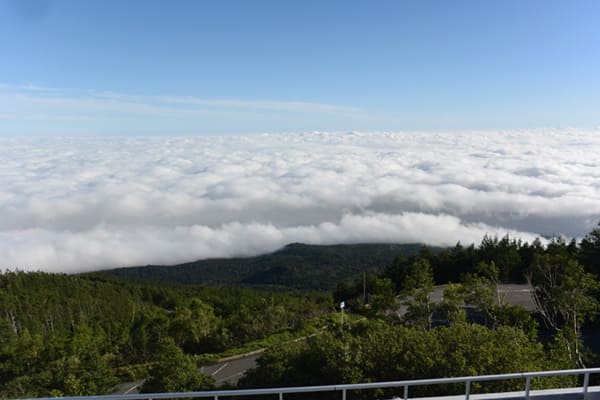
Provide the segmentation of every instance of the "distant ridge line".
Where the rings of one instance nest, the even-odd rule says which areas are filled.
[[[113,269],[95,272],[127,279],[185,285],[233,286],[262,287],[307,290],[332,290],[339,282],[351,280],[362,272],[376,272],[388,266],[400,255],[407,257],[417,254],[424,245],[419,243],[398,244],[394,243],[371,243],[320,245],[290,243],[273,252],[261,255],[248,257],[218,258],[200,260],[174,265],[151,265]],[[434,251],[442,248],[428,248]]]

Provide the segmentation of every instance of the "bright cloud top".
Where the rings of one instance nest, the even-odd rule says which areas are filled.
[[[0,257],[2,267],[67,272],[152,263],[175,263],[203,258],[258,254],[276,249],[288,243],[421,242],[436,245],[479,242],[485,234],[502,236],[508,233],[530,241],[537,235],[563,234],[581,237],[600,219],[600,131],[541,130],[525,132],[413,133],[323,133],[221,137],[80,138],[62,139],[0,138]]]

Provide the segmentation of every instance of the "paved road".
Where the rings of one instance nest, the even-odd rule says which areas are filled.
[[[142,385],[144,381],[145,380],[137,380],[139,381],[128,382],[122,383],[116,386],[113,390],[112,394],[138,394]]]
[[[521,306],[530,312],[535,311],[536,307],[532,296],[532,287],[527,284],[500,284],[499,289],[500,293],[505,295],[505,299],[508,304]]]
[[[500,284],[498,287],[500,295],[503,297],[505,302],[510,305],[517,305],[522,307],[531,313],[536,310],[532,295],[532,288],[527,284]],[[430,295],[431,301],[438,303],[442,301],[443,297],[443,292],[447,285],[439,285],[434,287],[433,291]],[[401,305],[398,310],[399,315],[402,316],[406,313],[408,307]]]
[[[214,378],[216,387],[226,383],[234,386],[245,373],[248,370],[256,367],[256,361],[261,355],[263,351],[258,351],[245,356],[233,357],[226,359],[214,364],[202,366],[199,371]],[[139,379],[139,381],[127,382],[117,385],[113,390],[112,394],[134,394],[139,393],[141,387],[144,381]]]
[[[508,304],[513,305],[518,305],[531,312],[535,310],[535,305],[531,294],[532,288],[527,284],[499,284],[498,287],[500,295],[504,297],[504,301]],[[443,297],[443,292],[447,285],[440,285],[435,287],[433,292],[431,295],[431,300],[435,302],[440,302]]]
[[[248,356],[233,359],[206,366],[202,366],[200,370],[203,374],[210,375],[215,380],[215,384],[218,386],[225,383],[235,385],[244,374],[248,370],[256,367],[256,361],[262,354],[253,354]]]

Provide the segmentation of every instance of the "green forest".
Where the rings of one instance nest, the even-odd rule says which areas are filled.
[[[311,245],[292,243],[273,253],[253,257],[239,258],[208,259],[183,264],[168,266],[154,265],[106,270],[101,273],[133,280],[164,283],[254,287],[276,289],[333,290],[339,282],[362,272],[375,272],[383,266],[391,264],[398,255],[411,256],[417,254],[422,246],[418,244],[366,244],[344,245]]]
[[[334,250],[322,248],[311,257],[328,262],[314,262],[306,271],[320,270],[302,283],[273,284],[272,280],[261,281],[255,272],[251,287],[245,287],[243,270],[237,277],[233,262],[224,266],[232,281],[207,282],[185,281],[180,277],[168,279],[168,267],[147,270],[142,281],[137,270],[131,278],[103,273],[72,275],[11,271],[0,273],[0,398],[109,394],[118,383],[144,378],[143,392],[201,390],[215,388],[215,382],[198,368],[220,358],[262,348],[269,348],[258,360],[257,368],[248,372],[237,385],[244,388],[366,382],[587,367],[600,365],[591,338],[600,331],[597,317],[600,311],[600,225],[578,242],[556,238],[543,245],[540,239],[528,244],[511,238],[485,237],[480,244],[447,248],[409,247],[385,245],[349,247],[339,251],[347,255],[337,256]],[[530,312],[507,301],[498,289],[505,282],[530,283],[536,311]],[[262,271],[291,270],[302,277],[297,256],[272,260]],[[496,382],[473,390],[485,391],[509,387],[511,382]],[[533,381],[536,388],[556,385],[556,378]],[[310,248],[296,245],[290,249],[303,251],[303,264],[311,258]],[[435,301],[431,293],[443,284],[443,299]],[[395,250],[393,258],[386,255],[381,261],[381,248]],[[336,256],[340,261],[338,268],[325,266],[335,264]],[[456,387],[439,389],[451,394]],[[339,307],[342,300],[346,306],[342,314]]]

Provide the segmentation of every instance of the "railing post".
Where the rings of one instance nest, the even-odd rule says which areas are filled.
[[[531,377],[529,376],[526,377],[525,390],[525,399],[529,399],[530,395]]]
[[[583,387],[584,398],[585,398],[585,394],[588,392],[589,380],[590,376],[590,372],[585,372],[584,376]]]
[[[283,392],[280,392],[279,395],[279,400],[283,400]]]
[[[214,400],[218,400],[218,395],[215,395],[214,398]]]
[[[347,398],[347,396],[346,389],[342,389],[342,400],[346,400]]]
[[[468,380],[466,382],[465,396],[465,400],[469,400],[471,388],[471,382],[472,381]]]
[[[407,400],[408,398],[408,385],[404,385],[404,397],[403,395],[404,400]]]

